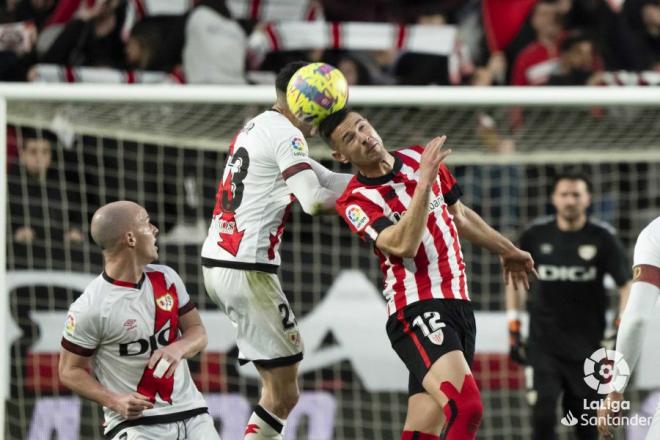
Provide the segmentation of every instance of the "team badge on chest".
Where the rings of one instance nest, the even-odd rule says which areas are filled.
[[[578,255],[584,260],[588,261],[592,259],[596,256],[597,252],[597,249],[595,245],[582,245],[578,247]]]
[[[156,302],[159,308],[163,310],[168,312],[171,311],[174,304],[174,300],[169,292],[167,294],[157,299]]]

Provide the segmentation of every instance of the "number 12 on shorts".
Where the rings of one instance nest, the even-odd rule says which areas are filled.
[[[440,313],[435,311],[428,311],[416,317],[412,323],[413,327],[419,327],[425,337],[426,337],[433,343],[437,345],[441,345],[444,339],[442,328],[446,327],[446,324],[440,321]]]

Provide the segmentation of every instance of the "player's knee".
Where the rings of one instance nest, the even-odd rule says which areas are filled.
[[[299,398],[299,393],[297,387],[292,387],[283,390],[275,396],[275,411],[277,415],[285,419],[293,409],[298,402]]]
[[[443,382],[440,387],[441,391],[450,399],[443,408],[446,420],[445,423],[446,438],[451,439],[470,439],[474,438],[481,422],[483,415],[483,406],[477,385],[472,375],[466,375],[460,392],[449,382]]]

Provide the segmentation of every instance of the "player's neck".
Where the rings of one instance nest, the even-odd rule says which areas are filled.
[[[361,174],[368,178],[374,178],[383,176],[391,172],[394,166],[395,158],[387,152],[383,159],[379,161],[372,166],[366,167],[360,167],[360,174]]]
[[[105,255],[105,262],[104,271],[109,277],[115,280],[133,283],[139,283],[144,273],[144,265],[138,264],[133,258],[129,258],[114,256],[109,256]]]
[[[587,219],[586,215],[582,215],[574,219],[567,219],[560,216],[557,216],[556,220],[558,229],[562,231],[569,232],[577,231],[583,228],[586,223]]]

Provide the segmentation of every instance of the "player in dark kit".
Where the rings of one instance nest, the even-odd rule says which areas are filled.
[[[584,399],[591,401],[599,399],[597,393],[585,383],[583,370],[584,360],[601,347],[606,327],[607,296],[603,281],[605,274],[611,275],[620,289],[620,312],[624,308],[630,284],[631,274],[628,261],[613,228],[606,223],[589,218],[587,212],[591,198],[591,184],[585,175],[567,172],[556,177],[553,187],[552,200],[557,215],[538,219],[520,237],[520,248],[532,253],[540,279],[532,284],[528,299],[530,326],[526,351],[521,341],[519,311],[522,299],[519,293],[507,288],[507,302],[512,360],[522,363],[527,362],[534,372],[530,376],[533,382],[528,384],[528,401],[533,409],[533,440],[555,439],[556,411],[557,401],[562,394],[563,413],[580,420],[583,412],[595,417],[595,412],[584,410]],[[579,423],[575,426],[578,439],[597,439],[596,427]]]
[[[442,438],[448,440],[475,440],[483,409],[478,388],[470,370],[470,365],[474,352],[476,330],[459,236],[500,255],[506,278],[521,286],[528,286],[527,273],[533,271],[533,258],[490,227],[475,213],[460,202],[461,191],[451,172],[441,161],[450,151],[441,150],[446,137],[433,138],[426,146],[411,146],[391,153],[386,150],[377,132],[359,113],[345,109],[331,115],[320,124],[320,135],[331,145],[333,158],[343,163],[352,163],[358,170],[337,202],[336,208],[354,233],[374,244],[374,251],[380,260],[384,281],[383,295],[387,301],[388,318],[386,329],[393,348],[410,372],[408,409],[401,440],[437,440],[442,427]]]

